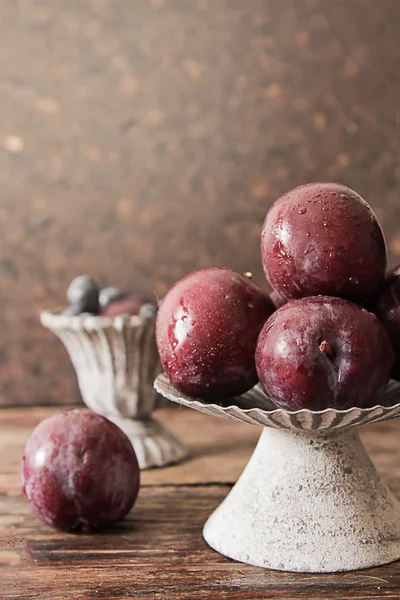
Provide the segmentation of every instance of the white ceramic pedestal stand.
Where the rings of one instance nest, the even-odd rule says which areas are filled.
[[[59,312],[41,311],[41,323],[53,332],[64,343],[75,369],[83,401],[92,410],[106,417],[120,427],[129,438],[135,450],[140,468],[159,467],[178,462],[188,456],[188,451],[182,442],[164,428],[162,424],[151,416],[160,399],[153,387],[154,378],[160,373],[161,367],[155,342],[155,317],[119,316],[114,318],[89,315],[70,316]]]
[[[381,404],[369,409],[354,408],[344,411],[327,410],[318,412],[304,410],[291,413],[272,407],[267,397],[258,387],[236,400],[228,406],[209,404],[182,395],[172,388],[165,376],[157,377],[155,388],[171,400],[209,414],[264,426],[259,442],[249,462],[238,481],[226,498],[208,520],[204,528],[204,538],[211,547],[228,557],[254,565],[281,570],[318,573],[354,570],[388,563],[400,558],[400,504],[380,478],[362,444],[354,425],[392,418],[400,414],[400,385],[391,383],[385,396],[379,399]],[[247,408],[250,406],[263,406],[266,408]]]

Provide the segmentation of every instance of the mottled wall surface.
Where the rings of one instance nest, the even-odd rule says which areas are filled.
[[[78,398],[73,370],[59,342],[37,322],[40,308],[62,304],[66,286],[75,273],[88,272],[99,280],[142,292],[153,289],[160,295],[179,277],[193,268],[216,264],[254,272],[256,280],[263,281],[259,252],[259,237],[262,220],[271,202],[291,186],[314,180],[336,180],[354,187],[372,204],[382,221],[387,236],[391,262],[400,261],[400,174],[399,151],[400,92],[400,2],[394,0],[60,0],[0,0],[0,404],[71,403]]]

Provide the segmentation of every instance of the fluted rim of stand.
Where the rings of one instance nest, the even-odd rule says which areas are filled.
[[[343,410],[328,408],[321,411],[313,411],[306,409],[295,411],[288,411],[276,407],[263,391],[259,384],[251,390],[236,398],[232,398],[222,403],[209,403],[200,399],[184,395],[173,387],[164,373],[158,376],[155,381],[154,386],[157,392],[172,401],[212,416],[217,416],[232,420],[261,426],[308,431],[319,431],[343,428],[395,418],[400,415],[400,382],[390,381],[386,390],[380,397],[380,403],[368,408],[353,407]]]

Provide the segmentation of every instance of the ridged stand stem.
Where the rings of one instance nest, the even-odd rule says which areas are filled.
[[[188,457],[188,450],[184,444],[177,438],[163,427],[161,423],[152,417],[144,418],[125,418],[108,416],[109,419],[121,428],[130,440],[135,450],[139,465],[141,469],[156,467],[161,467],[173,463],[179,462]]]
[[[331,572],[353,570],[385,564],[400,558],[400,504],[380,478],[359,438],[355,428],[336,430],[316,434],[265,427],[253,455],[240,478],[227,497],[211,516],[204,527],[204,538],[211,547],[230,558],[255,565],[280,570],[304,572]]]

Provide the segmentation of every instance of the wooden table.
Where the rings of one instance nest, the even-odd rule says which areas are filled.
[[[20,600],[142,599],[163,600],[188,599],[232,600],[271,599],[338,600],[382,598],[396,600],[400,599],[400,562],[369,570],[328,575],[295,574],[265,570],[234,562],[217,554],[204,543],[201,532],[205,520],[226,495],[237,478],[251,453],[259,434],[259,428],[203,416],[195,411],[163,409],[158,412],[159,419],[188,443],[193,457],[181,465],[143,472],[141,490],[137,504],[127,518],[110,530],[90,535],[60,533],[41,525],[31,514],[19,489],[18,464],[24,443],[33,427],[42,419],[56,411],[48,408],[28,409],[5,409],[0,412],[0,599],[16,598]],[[395,493],[400,497],[400,450],[399,445],[400,419],[361,428],[362,437],[377,466]]]

